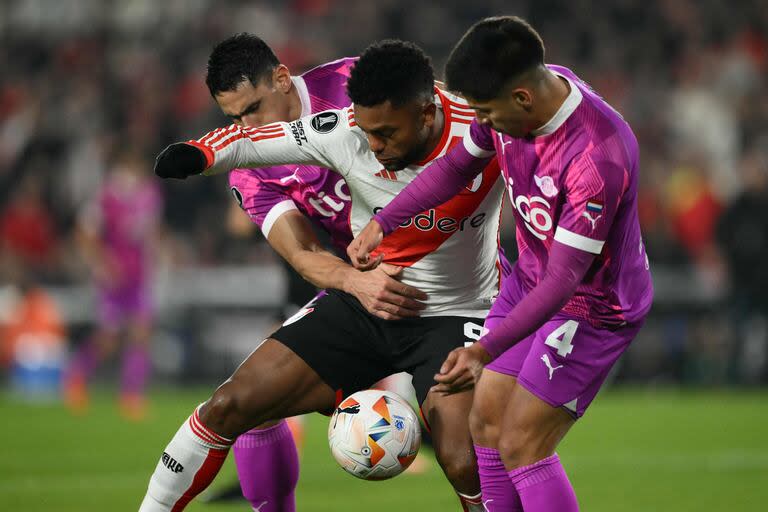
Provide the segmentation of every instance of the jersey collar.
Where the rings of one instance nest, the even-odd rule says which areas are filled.
[[[443,150],[448,140],[448,136],[451,131],[450,122],[451,124],[450,107],[450,103],[438,87],[435,87],[435,102],[439,110],[442,109],[444,117],[443,130],[440,141],[429,155],[421,161],[416,163],[417,166],[424,166],[439,156]]]
[[[558,76],[563,78],[568,82],[570,89],[570,93],[553,117],[546,123],[542,126],[530,132],[530,136],[538,136],[551,134],[563,125],[580,104],[583,98],[581,91],[572,80],[562,74],[552,71]]]
[[[300,76],[292,76],[291,79],[298,92],[301,104],[301,113],[300,117],[304,117],[309,115],[312,113],[312,109],[311,102],[308,90],[304,79]]]

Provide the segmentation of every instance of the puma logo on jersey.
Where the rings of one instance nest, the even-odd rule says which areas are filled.
[[[563,367],[563,365],[558,365],[560,366],[553,367],[548,356],[548,354],[544,354],[541,356],[541,360],[543,361],[549,372],[549,380],[552,380],[555,370],[559,369]]]
[[[582,212],[582,216],[589,220],[592,226],[592,227],[593,232],[596,226],[596,222],[602,217],[602,215],[598,215],[598,216],[594,218],[586,211]]]
[[[301,183],[301,181],[298,175],[300,168],[297,167],[294,172],[294,173],[279,180],[281,184],[285,184],[292,180],[297,181],[295,182]]]

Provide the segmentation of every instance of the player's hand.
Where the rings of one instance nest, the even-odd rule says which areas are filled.
[[[164,178],[185,179],[189,176],[202,173],[205,169],[207,163],[205,156],[201,150],[192,145],[184,143],[174,143],[165,148],[157,157],[155,162],[154,171],[157,176]]]
[[[479,379],[484,366],[491,361],[491,357],[480,343],[475,343],[469,347],[455,349],[449,353],[439,372],[434,378],[437,384],[430,389],[434,392],[444,394],[450,394],[465,391],[473,388]]]
[[[422,301],[427,299],[427,295],[420,290],[402,283],[398,280],[403,268],[387,264],[382,264],[376,269],[366,272],[352,271],[344,290],[356,297],[369,313],[385,320],[398,320],[406,318],[418,317],[420,313],[426,306]]]
[[[369,270],[378,266],[381,262],[384,255],[380,254],[372,259],[370,253],[379,246],[383,238],[383,231],[380,225],[375,220],[371,220],[347,247],[347,253],[353,266],[361,270]]]

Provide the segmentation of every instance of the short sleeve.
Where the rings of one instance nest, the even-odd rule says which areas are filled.
[[[298,209],[296,205],[289,194],[264,182],[250,170],[242,169],[236,169],[231,172],[229,178],[230,190],[234,198],[255,224],[259,226],[266,239],[275,221],[285,212]]]

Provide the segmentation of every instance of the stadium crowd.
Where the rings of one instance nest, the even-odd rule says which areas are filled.
[[[154,156],[168,143],[227,123],[211,100],[203,80],[208,53],[215,43],[235,32],[248,31],[262,36],[294,73],[342,56],[356,55],[376,38],[395,37],[415,41],[431,55],[439,75],[448,51],[470,23],[484,16],[515,13],[531,20],[548,43],[548,61],[574,67],[630,122],[639,138],[642,152],[641,223],[653,266],[693,273],[714,294],[712,309],[726,302],[747,334],[717,336],[709,323],[692,328],[705,347],[714,343],[713,360],[739,353],[747,361],[768,351],[768,267],[762,262],[768,253],[768,221],[762,207],[768,200],[768,11],[760,0],[744,0],[737,9],[719,0],[596,1],[512,0],[479,2],[383,0],[375,3],[346,0],[239,1],[181,0],[158,3],[147,0],[7,0],[0,3],[0,221],[0,282],[68,285],[89,280],[89,269],[78,247],[78,225],[115,158],[126,147],[142,155],[149,174]],[[227,216],[232,202],[224,180],[192,180],[182,186],[164,181],[163,257],[173,265],[257,264],[275,258],[258,235],[248,241],[249,222]],[[766,380],[766,364],[749,379]],[[512,225],[506,224],[507,245],[514,245]],[[750,334],[758,338],[747,348],[741,347]]]

